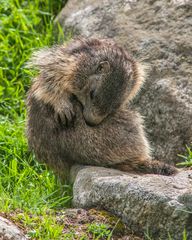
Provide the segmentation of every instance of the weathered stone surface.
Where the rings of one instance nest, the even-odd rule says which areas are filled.
[[[65,31],[68,29],[73,30],[75,34],[80,34],[83,36],[96,36],[113,38],[118,43],[123,46],[139,60],[142,60],[150,66],[147,80],[143,89],[135,101],[135,103],[139,110],[145,117],[147,131],[154,150],[154,157],[171,163],[180,161],[176,154],[183,152],[185,144],[190,144],[192,140],[192,66],[192,0],[174,0],[170,1],[164,0],[115,0],[103,0],[99,1],[91,0],[69,0],[67,4],[57,18],[62,25]]]
[[[154,239],[168,240],[168,231],[174,240],[181,240],[182,233],[185,227],[188,235],[188,240],[192,240],[192,171],[182,171],[175,176],[170,177],[157,175],[141,175],[127,174],[116,170],[99,167],[84,167],[76,165],[71,170],[71,178],[73,182],[75,178],[73,193],[73,203],[75,207],[79,207],[88,208],[97,206],[98,207],[109,211],[121,217],[124,222],[134,231],[142,234],[145,232],[149,232]]]
[[[27,239],[23,233],[18,227],[8,220],[0,216],[0,240],[27,240]]]

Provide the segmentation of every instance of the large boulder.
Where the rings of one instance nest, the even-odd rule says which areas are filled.
[[[192,240],[192,171],[183,171],[176,175],[170,177],[159,175],[141,175],[127,174],[116,170],[99,167],[84,167],[76,165],[71,168],[71,178],[74,183],[73,192],[73,203],[75,207],[91,208],[96,206],[115,214],[120,217],[128,225],[130,229],[137,233],[142,235],[147,234],[154,239],[168,240],[167,239],[181,240],[183,232],[186,231],[188,240]]]
[[[154,157],[157,159],[162,159],[170,163],[174,163],[179,161],[177,154],[183,152],[185,145],[192,143],[192,37],[192,4],[191,0],[174,0],[170,1],[164,0],[102,0],[98,1],[94,0],[69,0],[67,4],[55,20],[60,22],[63,27],[64,31],[73,31],[73,35],[80,35],[88,37],[98,36],[112,38],[119,44],[124,47],[133,54],[136,59],[143,61],[149,65],[148,76],[142,91],[134,102],[145,119],[146,130],[154,150]]]

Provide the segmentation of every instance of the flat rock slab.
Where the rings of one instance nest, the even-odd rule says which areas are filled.
[[[155,239],[168,239],[168,233],[175,240],[181,240],[185,228],[188,235],[188,240],[192,240],[192,171],[188,170],[179,172],[176,176],[148,175],[141,175],[129,174],[115,170],[99,167],[84,167],[75,165],[71,168],[71,179],[74,183],[73,194],[74,194],[73,203],[75,207],[89,208],[95,206],[108,211],[117,215],[134,231],[141,234],[147,233]]]

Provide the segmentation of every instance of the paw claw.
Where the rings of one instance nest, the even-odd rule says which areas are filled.
[[[57,111],[55,113],[55,118],[57,122],[61,125],[66,126],[68,127],[72,122],[74,118],[75,114],[73,110],[73,107],[71,103],[70,105],[72,106],[67,105],[69,106],[64,106],[61,108],[57,109]]]

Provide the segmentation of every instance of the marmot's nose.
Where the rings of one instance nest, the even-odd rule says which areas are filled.
[[[100,124],[104,118],[105,117],[103,117],[99,115],[94,114],[92,111],[88,110],[85,110],[84,108],[83,114],[86,124],[88,124],[90,126],[94,126]]]
[[[85,119],[86,124],[92,127],[98,125],[100,123],[96,123],[92,121],[88,121]]]

